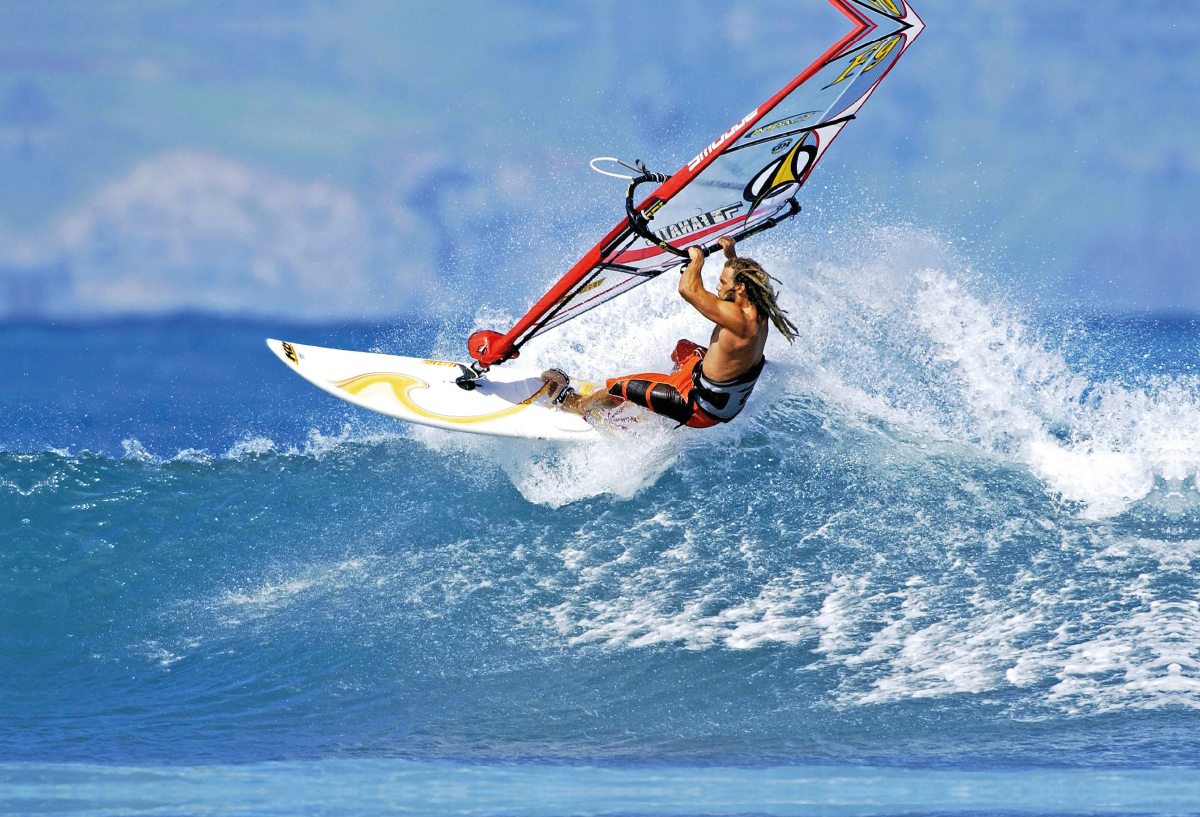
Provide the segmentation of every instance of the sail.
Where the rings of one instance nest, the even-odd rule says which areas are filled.
[[[800,210],[795,198],[836,136],[857,114],[871,94],[924,27],[921,21],[904,0],[829,0],[855,24],[855,28],[779,92],[754,109],[694,157],[633,210],[560,279],[507,333],[477,332],[468,340],[469,353],[485,367],[513,358],[523,343],[686,262],[686,248],[695,245],[710,251],[722,236],[743,237],[769,227]]]

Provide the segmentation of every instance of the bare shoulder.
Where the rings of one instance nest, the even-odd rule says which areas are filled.
[[[769,322],[768,318],[752,305],[744,311],[746,322],[746,337],[753,342],[765,337],[768,331],[769,326]]]

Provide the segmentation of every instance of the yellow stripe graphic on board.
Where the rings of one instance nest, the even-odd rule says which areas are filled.
[[[395,373],[368,373],[340,381],[331,381],[332,385],[356,396],[371,386],[383,384],[390,386],[395,397],[401,404],[416,414],[424,418],[459,424],[471,424],[498,419],[515,414],[525,409],[539,396],[547,390],[549,384],[544,384],[538,391],[524,401],[509,408],[489,414],[465,417],[446,415],[428,411],[414,402],[409,394],[410,390],[429,388],[429,384],[421,379],[413,376]]]

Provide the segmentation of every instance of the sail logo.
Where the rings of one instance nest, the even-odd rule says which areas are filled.
[[[786,155],[774,160],[759,172],[747,185],[743,194],[744,198],[753,205],[752,210],[760,202],[774,195],[791,185],[802,185],[816,160],[818,150],[812,145],[806,145],[800,142]]]
[[[571,293],[571,297],[573,297],[598,288],[605,282],[605,278],[601,278],[577,289],[574,293]]]
[[[708,157],[719,151],[727,141],[757,117],[758,109],[756,108],[744,117],[740,122],[725,133],[689,162],[687,167],[690,172],[698,166]]]
[[[746,139],[752,139],[763,134],[767,134],[780,129],[804,123],[818,113],[817,111],[811,111],[788,117],[757,128],[746,135]]]
[[[560,305],[573,299],[584,293],[597,289],[605,282],[606,278],[600,278],[592,282],[586,284],[571,292],[566,293],[555,302],[556,305]]]
[[[662,240],[667,241],[682,237],[731,220],[743,207],[742,201],[731,205],[678,222],[653,233]]]
[[[838,78],[824,88],[826,89],[840,83],[849,77],[860,66],[867,63],[855,76],[867,73],[880,64],[894,49],[901,40],[899,35],[880,44],[874,51],[866,50],[861,53],[850,62]]]
[[[901,12],[891,0],[863,0],[864,3],[884,12],[898,17],[901,16]]]

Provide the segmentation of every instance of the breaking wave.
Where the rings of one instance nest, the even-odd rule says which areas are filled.
[[[767,373],[738,422],[700,433],[649,420],[592,444],[570,446],[486,439],[337,415],[296,439],[248,432],[237,443],[154,452],[130,435],[118,457],[64,450],[0,455],[0,491],[11,508],[16,546],[0,557],[0,576],[14,599],[6,661],[38,670],[8,676],[5,699],[23,711],[44,710],[9,756],[62,756],[62,746],[80,746],[83,759],[170,759],[181,744],[203,763],[209,746],[222,760],[331,755],[353,734],[356,752],[421,757],[651,757],[888,762],[956,757],[969,742],[979,758],[1096,758],[1085,737],[1119,740],[1121,762],[1190,762],[1171,712],[1200,708],[1200,618],[1195,577],[1200,551],[1198,384],[1193,375],[1137,369],[1141,340],[1074,322],[1035,322],[993,295],[936,236],[884,228],[839,257],[815,258],[778,246],[760,254],[787,284],[783,301],[802,332],[794,346],[772,339]],[[556,365],[586,379],[661,367],[676,338],[702,339],[703,328],[663,279],[526,347],[519,362],[533,368]],[[269,426],[278,406],[246,405]],[[1086,359],[1095,342],[1111,347],[1101,363]],[[912,726],[934,718],[945,740]],[[53,679],[49,698],[31,678]],[[77,732],[103,722],[104,737]]]

